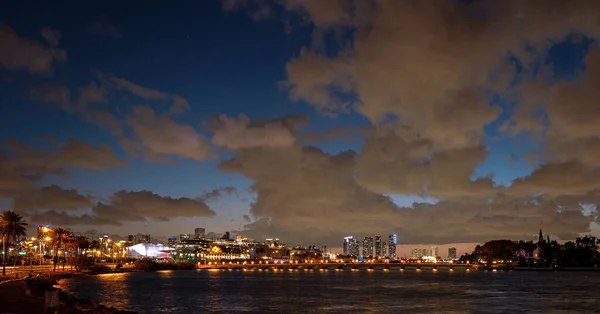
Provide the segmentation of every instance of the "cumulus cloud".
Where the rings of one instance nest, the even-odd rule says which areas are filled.
[[[328,115],[355,110],[373,123],[360,152],[329,155],[312,148],[303,148],[297,143],[285,150],[274,147],[240,147],[235,158],[221,163],[221,169],[242,174],[255,181],[252,188],[258,195],[251,209],[252,220],[244,232],[257,237],[274,236],[339,242],[344,233],[397,232],[404,243],[439,243],[488,240],[492,238],[524,238],[539,226],[564,239],[589,231],[589,225],[595,218],[582,213],[583,204],[597,204],[600,141],[596,129],[600,115],[595,108],[600,56],[595,50],[588,55],[585,75],[568,82],[557,80],[547,65],[539,67],[539,60],[546,58],[550,47],[574,32],[592,38],[600,37],[599,4],[587,1],[554,1],[548,7],[525,1],[427,1],[395,0],[367,1],[225,1],[225,9],[260,10],[264,7],[298,15],[313,27],[313,40],[320,41],[323,33],[352,30],[349,41],[340,40],[337,53],[316,43],[302,49],[285,67],[287,80],[281,84],[287,89],[292,100],[309,102],[320,112]],[[488,157],[486,128],[500,119],[506,120],[498,131],[513,135],[523,131],[535,132],[542,151],[531,152],[539,164],[530,175],[516,180],[508,187],[494,185],[493,177],[476,177],[476,170]],[[431,196],[441,200],[435,204],[418,203],[409,208],[398,207],[386,197],[387,193]],[[518,103],[515,108],[491,105],[494,96]],[[291,134],[299,138],[308,137],[304,134]]]
[[[285,117],[280,119],[267,121],[260,121],[252,123],[246,115],[241,114],[234,118],[230,118],[224,115],[219,116],[213,123],[215,130],[211,141],[214,145],[233,150],[255,147],[288,147],[296,144],[296,139],[293,133],[294,129],[300,124],[305,123],[306,117]]]
[[[225,187],[220,187],[212,190],[203,194],[200,197],[201,200],[208,201],[214,200],[224,196],[232,195],[237,193],[237,188],[232,186],[227,186]]]
[[[427,195],[437,198],[448,198],[461,197],[462,199],[474,197],[484,199],[494,196],[495,192],[494,182],[489,178],[479,178],[471,180],[477,166],[487,158],[488,153],[484,145],[479,145],[457,149],[431,153],[432,142],[425,140],[416,140],[408,142],[393,133],[380,137],[375,136],[368,138],[358,158],[356,179],[363,185],[380,193],[419,195]]]
[[[94,146],[89,143],[71,138],[64,143],[58,143],[47,149],[39,148],[27,145],[14,140],[5,141],[2,146],[7,157],[4,161],[4,164],[11,167],[15,171],[24,175],[33,176],[37,176],[37,174],[60,174],[65,172],[65,168],[70,167],[76,167],[88,170],[104,170],[116,167],[123,167],[128,165],[123,159],[118,157],[114,153],[109,147],[104,145]]]
[[[0,194],[5,197],[15,197],[34,190],[35,183],[49,174],[60,175],[67,174],[72,167],[93,171],[104,170],[116,167],[124,167],[128,164],[121,158],[115,155],[113,151],[107,146],[94,146],[88,143],[69,138],[68,142],[55,144],[48,148],[39,148],[27,145],[14,140],[8,140],[2,143],[0,153],[0,168],[2,172],[0,176]]]
[[[117,219],[123,221],[143,221],[147,219],[154,219],[162,221],[166,221],[176,217],[214,217],[215,213],[201,200],[196,200],[184,197],[180,198],[174,198],[159,195],[149,191],[119,191],[110,197],[110,204],[99,203],[95,206],[94,211],[99,217]]]
[[[11,71],[24,70],[32,73],[41,74],[48,74],[52,73],[54,64],[60,62],[64,62],[67,56],[65,50],[61,49],[55,47],[60,37],[58,32],[46,28],[42,29],[42,35],[48,41],[49,45],[46,45],[40,42],[21,37],[9,26],[4,24],[0,24],[0,45],[2,48],[0,51],[0,66]]]
[[[172,106],[171,111],[174,113],[180,113],[190,108],[186,99],[178,95],[172,95],[162,92],[158,90],[145,87],[134,83],[130,81],[119,77],[109,76],[107,80],[115,85],[116,89],[129,92],[138,97],[149,100],[168,100],[172,101]]]
[[[35,199],[17,199],[14,204],[18,210],[28,211],[36,210],[29,215],[33,222],[57,224],[64,226],[91,225],[112,225],[119,226],[126,222],[141,222],[149,220],[166,221],[179,217],[215,217],[214,213],[203,200],[186,198],[187,197],[176,198],[165,196],[161,196],[150,191],[119,191],[110,196],[107,202],[98,202],[94,204],[91,196],[83,196],[74,190],[64,190],[56,186],[51,186],[42,189],[36,194]],[[91,212],[80,211],[91,209]]]
[[[62,210],[76,210],[92,206],[93,204],[93,199],[91,196],[81,195],[75,189],[66,190],[56,185],[50,185],[25,194],[15,199],[14,204],[14,209],[18,211],[29,211],[41,209]]]
[[[198,160],[204,160],[215,156],[207,139],[201,134],[196,131],[191,125],[176,122],[170,115],[156,115],[154,110],[149,106],[138,106],[133,109],[133,113],[127,117],[126,121],[133,131],[133,136],[132,140],[127,142],[129,147],[130,151],[142,153],[150,158],[159,158],[158,160],[165,160],[160,158],[166,158],[173,156]]]
[[[519,196],[501,195],[488,199],[476,198],[468,202],[463,199],[462,189],[453,187],[455,173],[449,173],[449,178],[443,178],[443,188],[438,189],[448,197],[435,204],[416,203],[411,207],[399,207],[388,197],[363,186],[355,178],[355,171],[361,157],[352,152],[346,152],[336,155],[327,154],[316,148],[296,146],[292,149],[274,149],[256,148],[239,151],[237,156],[221,163],[220,168],[225,171],[240,173],[254,180],[252,188],[258,195],[251,207],[252,222],[248,222],[243,233],[254,238],[277,237],[311,243],[338,243],[343,236],[349,233],[360,236],[376,233],[397,233],[401,243],[430,243],[477,242],[497,238],[527,238],[532,232],[532,226],[541,227],[551,234],[567,238],[576,234],[587,231],[594,218],[583,214],[580,205],[572,200],[559,211],[557,203],[566,204],[564,196]],[[463,180],[468,179],[469,166],[456,170],[465,172],[457,178]],[[428,171],[443,177],[445,173],[431,164]],[[582,199],[592,203],[600,201],[595,194]],[[429,162],[442,164],[451,157],[442,156],[438,162],[433,159]],[[477,187],[462,187],[477,191]],[[459,185],[468,183],[457,181]],[[482,184],[486,190],[491,188]],[[477,181],[469,184],[478,185]]]
[[[116,136],[124,149],[134,156],[139,156],[154,162],[171,162],[173,157],[203,160],[214,157],[209,141],[192,126],[177,121],[175,116],[189,109],[189,105],[186,99],[178,95],[165,93],[161,91],[145,87],[119,77],[99,75],[98,82],[92,82],[80,87],[74,98],[69,88],[63,85],[43,85],[30,88],[29,95],[32,99],[56,105],[69,112],[81,115],[88,121],[106,129]],[[112,97],[122,96],[122,93],[129,93],[142,99],[150,100],[166,101],[171,105],[167,113],[157,113],[155,109],[148,105],[136,105],[129,107],[130,111],[123,114],[116,114],[122,110],[109,110]]]

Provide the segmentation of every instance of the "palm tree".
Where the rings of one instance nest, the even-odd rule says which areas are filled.
[[[71,236],[71,232],[65,229],[61,228],[57,228],[53,230],[52,241],[54,245],[53,258],[54,265],[53,270],[54,272],[56,269],[56,265],[58,261],[58,252],[62,243],[66,243]]]
[[[6,273],[5,268],[6,270],[7,249],[6,249],[8,242],[9,244],[12,240],[16,241],[18,237],[23,237],[26,233],[26,227],[28,224],[24,221],[22,216],[18,214],[13,211],[4,211],[0,216],[0,236],[2,237],[3,251],[3,259],[2,274],[5,275]]]

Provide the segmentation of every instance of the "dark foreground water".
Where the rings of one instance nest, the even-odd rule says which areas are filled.
[[[452,272],[441,270],[435,272],[431,270],[351,271],[258,271],[224,270],[217,271],[199,270],[195,271],[173,271],[113,274],[74,278],[60,282],[62,288],[84,298],[88,297],[105,305],[141,313],[202,313],[206,312],[297,313],[353,313],[361,311],[372,313],[508,313],[512,312],[535,313],[600,313],[600,272],[493,272],[456,270]]]

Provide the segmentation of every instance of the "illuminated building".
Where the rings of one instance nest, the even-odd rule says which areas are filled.
[[[363,240],[362,257],[364,258],[373,256],[373,237],[365,237]]]
[[[397,247],[396,249],[397,242],[397,238],[396,234],[390,234],[388,238],[388,248],[389,252],[388,256],[391,258],[396,258],[397,256],[397,251],[396,253]]]
[[[148,234],[144,234],[138,233],[137,235],[136,233],[134,240],[134,244],[145,243],[151,243],[151,236]]]
[[[429,252],[431,252],[430,256],[434,258],[437,258],[438,256],[438,248],[437,246],[433,246],[432,248],[431,246],[431,251]]]
[[[343,255],[349,255],[350,249],[350,241],[354,238],[351,236],[346,236],[348,237],[344,237],[343,248]]]
[[[382,246],[381,253],[381,257],[386,257],[387,255],[387,243],[386,241],[382,241],[381,246]]]
[[[456,259],[457,257],[457,251],[455,247],[452,247],[448,249],[448,259]]]
[[[327,246],[326,244],[322,244],[320,248],[320,249],[323,254],[327,253]]]
[[[179,239],[181,240],[179,241],[190,240],[191,238],[190,234],[180,234]]]
[[[346,255],[359,256],[359,250],[360,246],[358,241],[356,238],[355,240],[353,236],[348,236],[344,238],[343,250],[343,254]]]
[[[204,228],[195,228],[194,233],[195,236],[193,237],[196,239],[204,239],[205,237],[205,232],[206,232]]]
[[[381,235],[376,235],[375,238],[375,257],[382,257],[383,255],[382,248],[383,250],[382,244]]]
[[[177,238],[176,236],[172,236],[168,238],[168,246],[171,247],[175,247],[175,246],[177,243]]]
[[[411,258],[416,259],[420,259],[427,256],[430,256],[430,250],[425,248],[426,249],[422,249],[416,248],[411,250]]]

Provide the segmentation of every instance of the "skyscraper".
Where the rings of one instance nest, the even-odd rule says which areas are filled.
[[[359,256],[359,247],[360,249],[359,241],[356,239],[352,238],[350,242],[349,249],[349,255],[357,257]]]
[[[382,246],[382,250],[381,250],[382,252],[381,257],[386,257],[387,255],[387,243],[384,239],[384,242],[383,240],[381,244]]]
[[[431,246],[431,252],[430,256],[434,257],[435,258],[439,257],[438,256],[438,248],[437,246],[433,246],[432,248]]]
[[[343,248],[343,255],[350,255],[350,244],[353,239],[353,237],[351,236],[346,236],[348,237],[344,237]]]
[[[388,248],[389,254],[387,255],[391,258],[395,258],[397,257],[396,248],[397,242],[397,238],[396,234],[390,234],[388,238]]]
[[[194,232],[195,236],[195,239],[204,239],[205,237],[205,229],[203,228],[195,228]]]
[[[456,259],[457,257],[457,251],[455,247],[452,247],[448,249],[448,258],[451,259]]]
[[[373,255],[373,237],[365,237],[363,241],[362,257],[366,258],[367,257],[372,257]]]
[[[375,257],[379,257],[383,256],[382,253],[382,246],[381,235],[376,235],[375,238]]]

